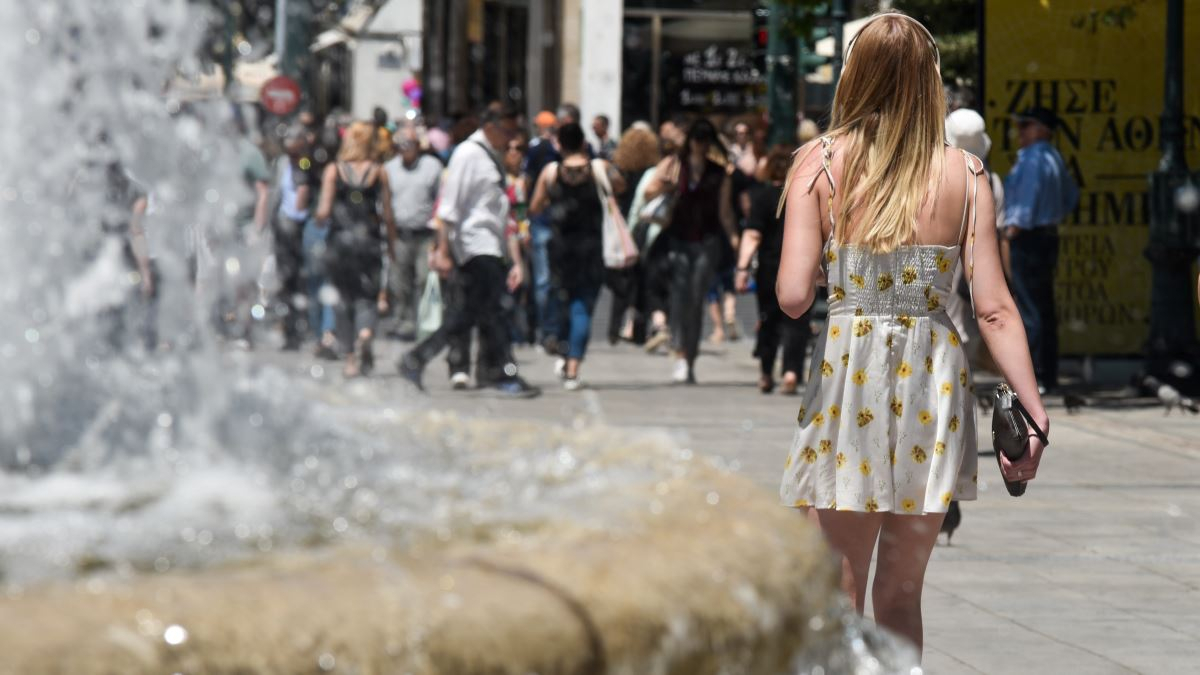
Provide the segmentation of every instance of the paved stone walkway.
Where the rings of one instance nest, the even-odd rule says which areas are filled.
[[[1200,417],[1164,414],[1147,401],[1125,401],[1113,398],[1071,415],[1051,400],[1052,442],[1038,479],[1021,499],[1010,498],[1000,483],[992,456],[980,456],[980,500],[963,504],[964,521],[951,546],[939,545],[931,562],[924,599],[927,673],[1196,673],[1200,639]],[[428,369],[429,396],[416,398],[388,367],[370,382],[384,397],[464,414],[538,420],[560,424],[603,424],[668,431],[693,450],[717,458],[774,494],[790,440],[798,398],[758,393],[750,340],[705,348],[697,368],[699,386],[670,385],[670,360],[627,345],[594,344],[583,372],[587,388],[570,394],[559,389],[550,359],[529,348],[517,352],[525,377],[547,390],[541,398],[523,401],[499,400],[482,392],[450,392],[441,361]],[[401,345],[382,344],[382,363],[390,364]],[[981,430],[980,448],[991,448],[986,432]],[[309,367],[281,359],[287,367]],[[341,376],[325,376],[336,387]]]

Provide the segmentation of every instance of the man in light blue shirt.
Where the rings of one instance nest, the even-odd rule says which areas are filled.
[[[1051,110],[1033,106],[1016,116],[1021,147],[1017,160],[1005,182],[1005,236],[1010,243],[1012,273],[1010,283],[1025,328],[1036,375],[1042,390],[1057,387],[1058,367],[1058,339],[1054,295],[1054,281],[1059,248],[1058,227],[1078,204],[1078,189],[1061,155],[1051,142],[1059,120]]]

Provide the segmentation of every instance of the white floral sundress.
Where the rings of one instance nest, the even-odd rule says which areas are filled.
[[[977,445],[974,395],[969,365],[959,336],[945,311],[961,246],[909,245],[885,254],[852,245],[832,246],[833,231],[823,250],[829,294],[829,318],[814,350],[810,379],[798,416],[798,425],[782,478],[780,498],[788,506],[863,512],[887,511],[906,514],[944,513],[952,500],[971,500],[976,498]],[[823,171],[830,183],[830,215],[835,187],[831,168],[832,138],[821,138]],[[964,152],[968,171],[976,175],[976,160]],[[968,220],[964,203],[963,229]]]

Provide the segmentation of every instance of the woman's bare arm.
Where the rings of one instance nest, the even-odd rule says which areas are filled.
[[[336,188],[337,172],[336,164],[332,163],[326,166],[322,178],[322,184],[320,196],[316,212],[317,225],[324,225],[325,221],[331,216],[334,194]]]
[[[822,252],[822,217],[820,209],[820,191],[816,185],[809,189],[810,180],[820,169],[820,153],[801,153],[802,160],[794,170],[795,179],[790,184],[786,198],[783,245],[776,287],[780,308],[790,317],[799,318],[810,308],[815,298],[817,282],[821,274],[820,259]]]
[[[660,161],[654,170],[653,176],[646,188],[644,198],[648,202],[658,196],[673,189],[678,183],[680,171],[680,163],[678,157],[670,156]]]
[[[397,237],[397,233],[393,210],[390,184],[387,172],[379,168],[377,172],[381,187],[380,196],[386,235],[386,249],[389,259],[395,261],[395,245]]]
[[[543,168],[537,179],[532,198],[529,205],[528,210],[531,215],[540,215],[546,208],[549,204],[549,197],[548,193],[550,178],[551,168],[556,165],[552,163]]]
[[[1048,433],[1049,421],[1038,390],[1023,323],[1005,280],[998,243],[992,192],[985,175],[973,176],[978,193],[975,222],[971,225],[974,232],[973,251],[967,246],[965,271],[973,286],[973,296],[980,333],[1002,375],[1038,424]],[[1006,458],[1002,458],[1005,474],[1014,481],[1019,470],[1021,480],[1031,479],[1035,476],[1042,449],[1041,442],[1031,437],[1031,453],[1011,466]]]

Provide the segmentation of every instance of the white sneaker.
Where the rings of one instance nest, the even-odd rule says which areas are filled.
[[[462,372],[456,372],[451,376],[450,381],[453,390],[464,390],[468,388],[470,384],[470,377],[468,373]]]
[[[571,378],[569,377],[563,379],[563,387],[565,391],[572,392],[577,391],[582,388],[583,385],[578,377]]]
[[[566,359],[561,357],[560,357],[555,360],[554,367],[554,374],[560,379],[566,379]]]
[[[673,381],[677,383],[683,383],[688,381],[689,377],[689,369],[686,359],[680,358],[676,360],[672,376]]]

